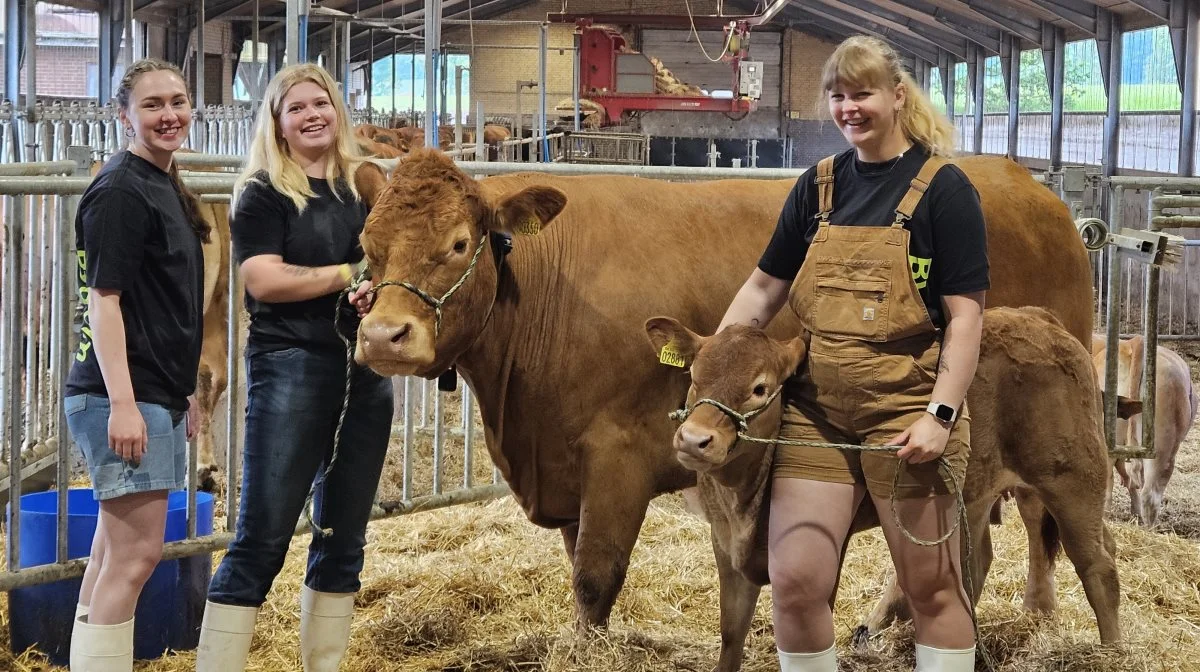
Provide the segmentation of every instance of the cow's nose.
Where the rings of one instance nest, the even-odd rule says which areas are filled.
[[[408,320],[400,321],[380,320],[363,321],[361,327],[366,347],[369,351],[373,350],[382,349],[388,352],[395,352],[404,347],[412,331],[412,322]]]
[[[677,449],[697,457],[704,457],[704,452],[713,443],[713,435],[711,432],[695,431],[686,426],[680,428],[678,436]]]

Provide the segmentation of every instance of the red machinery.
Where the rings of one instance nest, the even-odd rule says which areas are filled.
[[[658,93],[655,88],[656,69],[645,54],[625,51],[626,41],[620,32],[610,27],[593,25],[592,18],[577,18],[576,25],[580,38],[580,72],[579,95],[602,106],[606,113],[606,124],[621,123],[623,115],[630,112],[664,110],[711,111],[743,115],[754,110],[761,90],[762,66],[760,62],[748,61],[749,24],[745,20],[732,21],[725,28],[729,46],[728,54],[722,59],[732,64],[731,87],[733,98],[718,98],[705,95],[674,95]]]

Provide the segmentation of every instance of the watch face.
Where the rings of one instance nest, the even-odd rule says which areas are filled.
[[[940,404],[936,408],[935,417],[945,422],[951,422],[954,418],[954,409],[948,405]]]

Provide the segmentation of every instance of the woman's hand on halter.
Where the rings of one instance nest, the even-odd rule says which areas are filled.
[[[886,445],[904,446],[896,453],[899,458],[913,464],[923,463],[938,459],[944,453],[950,434],[950,427],[944,424],[930,414],[925,413],[906,430],[890,441]]]
[[[370,291],[373,285],[372,281],[368,279],[359,284],[348,296],[349,302],[357,308],[359,318],[364,317],[370,310],[374,300],[374,295]]]

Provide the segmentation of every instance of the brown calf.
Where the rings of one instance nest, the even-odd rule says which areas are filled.
[[[1109,467],[1101,432],[1100,396],[1086,349],[1068,334],[1055,317],[1041,308],[994,308],[986,312],[979,367],[967,398],[972,420],[972,450],[963,492],[967,513],[967,529],[973,550],[970,560],[972,599],[977,601],[992,559],[988,512],[1001,492],[1018,484],[1027,486],[1043,500],[1061,537],[1095,613],[1102,643],[1121,639],[1117,613],[1119,596],[1114,543],[1103,520],[1105,475]],[[718,558],[722,601],[731,600],[734,608],[722,610],[722,641],[743,644],[760,585],[766,583],[765,527],[772,445],[739,441],[734,423],[714,406],[702,405],[677,430],[674,441],[681,464],[699,472],[700,496],[712,523],[713,543]],[[691,365],[692,385],[687,399],[710,398],[744,413],[763,405],[767,395],[794,371],[806,352],[800,339],[781,344],[748,327],[730,327],[714,337],[702,338],[671,319],[657,318],[646,322],[651,342],[658,351],[670,341]],[[774,399],[770,408],[749,422],[749,434],[770,439],[778,432],[779,401]],[[886,615],[902,616],[906,606],[902,595],[892,588],[877,610],[882,625]],[[872,525],[870,505],[855,520],[855,531]],[[735,660],[722,658],[719,670],[736,670]]]

